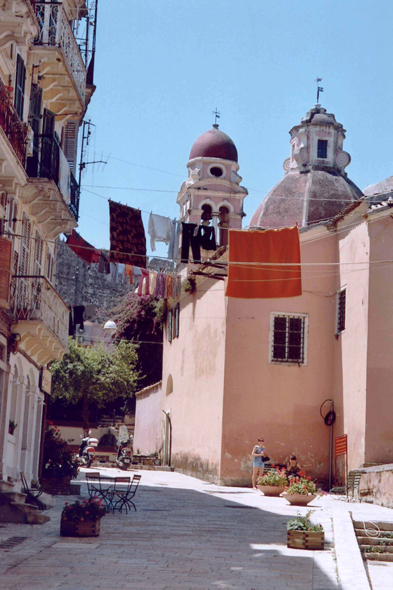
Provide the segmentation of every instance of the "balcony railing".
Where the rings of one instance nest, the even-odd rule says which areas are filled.
[[[71,171],[67,160],[60,146],[57,135],[41,135],[34,138],[33,155],[27,159],[26,171],[29,177],[40,178],[47,178],[55,181],[60,191],[65,202],[76,219],[78,219],[79,195],[79,186],[74,177]]]
[[[83,103],[85,99],[86,75],[86,69],[77,43],[68,21],[61,2],[36,2],[36,12],[40,28],[40,35],[35,41],[35,45],[59,46],[63,51],[68,65],[72,72],[74,80]]]
[[[4,131],[13,149],[23,166],[25,165],[27,127],[21,121],[12,103],[9,90],[0,79],[0,126]]]
[[[28,0],[34,10],[35,10],[36,6],[36,0]]]
[[[41,276],[14,276],[12,280],[11,289],[11,311],[15,320],[22,321],[41,321],[57,338],[65,348],[67,347],[69,326],[69,309],[61,298],[57,292],[46,278]]]

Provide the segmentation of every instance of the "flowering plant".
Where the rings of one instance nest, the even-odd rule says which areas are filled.
[[[302,516],[298,513],[297,517],[289,520],[287,524],[287,530],[307,531],[318,532],[323,532],[323,527],[320,523],[316,524],[312,524],[309,518],[313,511],[309,510],[306,515],[307,516]]]
[[[285,469],[277,467],[275,469],[271,469],[269,472],[258,479],[257,484],[261,486],[277,486],[279,487],[286,486],[288,482]]]
[[[102,500],[96,497],[88,499],[84,499],[81,501],[77,501],[72,504],[65,502],[65,503],[61,516],[62,521],[78,522],[89,521],[95,521],[104,516],[106,511],[105,506],[102,505]]]
[[[311,477],[307,476],[304,471],[300,471],[299,476],[293,476],[289,478],[289,486],[286,487],[286,494],[299,494],[301,495],[316,494],[317,492],[316,484],[311,480]]]
[[[43,464],[44,462],[43,476],[56,478],[67,477],[76,477],[78,470],[73,454],[68,448],[67,441],[63,440],[60,435],[60,431],[58,427],[54,426],[52,422],[47,421],[44,440]]]

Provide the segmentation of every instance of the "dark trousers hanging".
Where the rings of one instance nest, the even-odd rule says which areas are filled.
[[[214,226],[208,226],[200,225],[198,229],[199,242],[201,247],[206,250],[216,250],[216,244]]]
[[[181,258],[182,262],[187,262],[189,259],[189,248],[191,245],[193,260],[199,262],[201,258],[200,253],[200,239],[197,224],[193,223],[188,223],[182,222],[182,237]]]

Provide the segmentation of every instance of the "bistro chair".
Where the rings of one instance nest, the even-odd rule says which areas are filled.
[[[113,513],[117,510],[122,511],[124,506],[126,514],[132,506],[136,512],[136,506],[132,500],[134,497],[138,488],[141,479],[141,475],[135,474],[132,479],[123,477],[117,477],[113,492],[111,494],[111,502],[113,509]],[[118,488],[118,485],[124,485],[126,482],[127,484],[126,488]]]

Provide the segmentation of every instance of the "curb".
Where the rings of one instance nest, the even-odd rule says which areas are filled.
[[[342,590],[371,590],[371,587],[367,576],[364,563],[355,533],[351,516],[350,511],[337,511],[333,509],[333,520],[334,538],[338,575]]]

